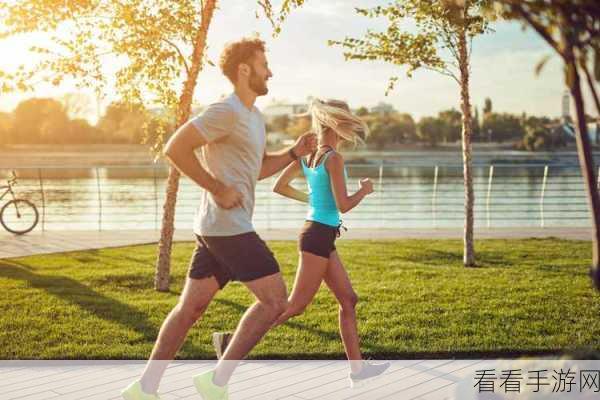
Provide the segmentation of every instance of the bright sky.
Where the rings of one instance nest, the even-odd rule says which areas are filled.
[[[408,78],[402,68],[384,63],[345,61],[340,48],[327,46],[327,40],[362,35],[368,28],[383,29],[386,22],[373,20],[359,16],[353,11],[355,6],[380,4],[385,5],[387,1],[330,0],[326,1],[308,0],[303,8],[293,11],[283,28],[282,34],[273,40],[270,25],[264,18],[258,20],[254,17],[256,2],[246,0],[230,0],[221,4],[220,9],[216,10],[209,32],[209,58],[216,63],[223,45],[229,41],[258,32],[268,43],[268,58],[274,75],[269,84],[270,94],[258,100],[258,106],[263,107],[275,99],[293,102],[304,102],[308,96],[334,97],[347,100],[352,107],[373,106],[381,101],[393,104],[400,111],[410,113],[417,118],[459,105],[459,88],[452,79],[429,71],[421,71]],[[555,116],[559,116],[564,88],[561,64],[556,56],[547,63],[540,76],[535,76],[534,67],[540,59],[551,52],[545,43],[532,31],[523,32],[519,24],[503,22],[495,25],[495,32],[474,40],[471,86],[472,101],[480,110],[486,97],[491,97],[495,111]],[[195,99],[196,103],[207,104],[230,92],[231,87],[218,68],[207,66],[201,74]],[[34,42],[21,40],[0,41],[0,53],[11,56],[0,59],[0,69],[28,59],[27,48]],[[71,87],[52,88],[40,87],[34,95],[56,97],[75,90]],[[0,100],[0,110],[9,111],[21,100],[32,94],[4,96]],[[395,90],[387,98],[384,94],[388,78],[394,74],[400,77]],[[114,97],[114,93],[106,93],[107,101]],[[592,114],[591,99],[587,111]]]

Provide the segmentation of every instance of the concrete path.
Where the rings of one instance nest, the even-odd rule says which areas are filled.
[[[34,232],[21,236],[16,236],[0,231],[0,259],[5,258],[19,257],[31,255],[114,247],[158,242],[160,231],[150,230],[115,230],[111,231],[58,231]],[[340,240],[359,239],[385,240],[414,238],[421,239],[462,239],[462,229],[407,229],[401,230],[379,229],[352,229],[342,235]],[[495,228],[476,230],[475,239],[496,238],[509,238],[513,239],[526,238],[556,237],[574,240],[591,240],[591,228],[513,228],[507,229]],[[297,240],[298,230],[265,230],[258,233],[266,240]],[[174,241],[193,241],[193,235],[190,230],[176,230]]]
[[[237,367],[229,384],[230,400],[473,400],[492,399],[496,400],[533,399],[596,399],[600,397],[600,360],[545,359],[395,360],[383,375],[356,388],[349,387],[347,362],[334,360],[244,361]],[[0,400],[120,400],[120,391],[139,378],[146,361],[76,361],[0,361]],[[214,368],[216,361],[176,361],[170,363],[160,384],[161,400],[201,400],[192,383],[192,376]]]
[[[229,386],[230,400],[264,400],[287,399],[293,400],[376,399],[435,400],[460,398],[464,400],[466,396],[455,396],[460,380],[468,380],[471,387],[477,369],[482,365],[481,360],[412,360],[392,361],[391,366],[384,375],[359,388],[349,389],[347,361],[244,361],[235,371]],[[0,365],[0,399],[9,400],[43,400],[50,399],[79,400],[121,400],[120,391],[140,376],[144,366],[144,362],[130,361],[42,361],[20,362],[2,361]],[[214,367],[214,361],[171,362],[160,385],[161,400],[200,399],[192,383],[192,376]]]

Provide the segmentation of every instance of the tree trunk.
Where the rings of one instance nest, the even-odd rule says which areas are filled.
[[[579,74],[576,63],[573,48],[566,36],[562,36],[565,46],[565,61],[567,69],[567,81],[571,95],[575,104],[576,116],[576,140],[581,171],[585,183],[588,201],[590,207],[592,226],[592,263],[590,274],[595,285],[596,289],[600,290],[600,270],[599,266],[600,244],[600,200],[596,184],[595,164],[594,164],[585,117],[585,112]]]
[[[592,97],[594,101],[596,107],[597,113],[597,122],[600,122],[600,100],[598,96],[597,92],[595,88],[595,84],[593,79],[590,73],[585,64],[585,60],[581,64],[582,70],[584,71],[590,92],[592,93]]]
[[[467,46],[466,27],[462,27],[460,32],[458,44],[461,92],[462,128],[462,148],[465,202],[464,245],[463,264],[467,267],[471,267],[475,265],[474,240],[473,236],[474,232],[474,219],[473,215],[474,197],[472,171],[472,148],[471,144],[472,126],[471,107],[469,89],[469,59]]]
[[[176,169],[171,166],[167,182],[166,196],[163,208],[163,215],[160,239],[158,245],[158,255],[157,259],[154,284],[157,291],[169,291],[170,276],[170,264],[174,226],[175,209],[180,175]],[[177,127],[181,126],[189,119],[194,90],[196,86],[198,75],[202,68],[208,30],[216,6],[217,0],[205,0],[201,15],[201,24],[194,39],[191,67],[183,88],[177,109]]]

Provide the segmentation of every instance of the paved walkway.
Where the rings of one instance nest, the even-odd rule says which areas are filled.
[[[384,375],[360,388],[350,389],[347,377],[348,366],[346,361],[244,361],[236,370],[229,385],[231,400],[264,400],[287,399],[291,400],[384,399],[426,400],[457,399],[464,400],[471,396],[456,396],[458,382],[469,380],[469,392],[474,392],[471,381],[482,364],[482,360],[395,360]],[[128,361],[42,361],[20,362],[2,361],[0,365],[0,398],[6,400],[44,400],[48,399],[75,400],[106,400],[121,399],[120,391],[139,376],[144,366],[144,362]],[[200,399],[192,383],[193,376],[215,366],[214,362],[207,361],[171,362],[160,385],[161,400]]]
[[[158,242],[160,231],[150,230],[114,230],[112,231],[57,231],[35,232],[21,236],[15,236],[4,232],[0,233],[0,259],[32,255],[112,247]],[[556,237],[575,240],[591,240],[591,229],[587,228],[495,228],[476,230],[475,239],[494,238],[527,238]],[[463,233],[461,229],[405,229],[401,230],[383,229],[352,229],[343,234],[342,240],[353,239],[366,239],[381,240],[414,238],[421,239],[442,239],[446,238],[461,239]],[[265,240],[297,240],[298,230],[272,230],[258,231]],[[194,239],[190,230],[176,230],[174,241],[190,241]]]
[[[600,397],[598,377],[600,372],[600,360],[545,359],[395,360],[383,375],[357,388],[349,388],[347,361],[334,360],[244,361],[236,369],[229,384],[230,400],[420,400],[543,399],[596,399]],[[139,377],[146,361],[77,361],[0,361],[0,400],[120,400],[120,391]],[[192,377],[215,366],[215,361],[177,361],[170,363],[160,384],[161,400],[201,400],[192,383]],[[509,379],[506,371],[513,371]]]

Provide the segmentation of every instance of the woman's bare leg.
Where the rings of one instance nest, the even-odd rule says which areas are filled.
[[[333,251],[330,256],[326,273],[324,278],[325,282],[335,296],[339,304],[339,327],[342,340],[346,354],[350,363],[351,370],[355,373],[359,372],[362,366],[362,360],[355,308],[358,300],[347,273],[336,251]]]
[[[328,268],[329,259],[306,252],[300,252],[299,265],[292,291],[288,300],[288,308],[278,319],[274,325],[276,326],[286,321],[290,318],[301,314],[310,303],[319,289],[324,276]]]

